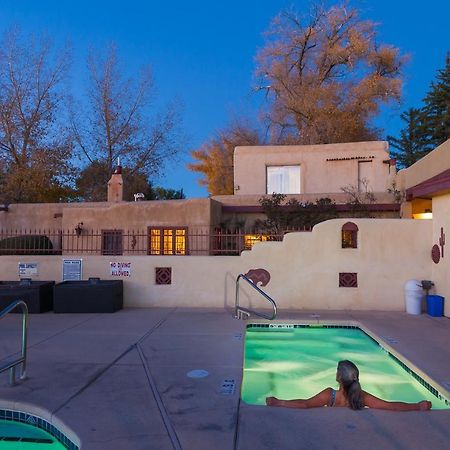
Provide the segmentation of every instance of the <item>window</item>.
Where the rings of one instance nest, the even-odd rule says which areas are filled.
[[[267,166],[267,194],[277,193],[282,194],[300,194],[300,168],[299,164],[294,166]]]
[[[357,225],[351,222],[346,222],[342,227],[341,233],[342,237],[342,248],[357,248],[357,239],[358,229]]]
[[[102,255],[123,255],[122,244],[122,234],[123,234],[122,230],[102,230]]]
[[[149,227],[149,249],[148,253],[151,255],[187,255],[187,227],[180,228],[168,227]]]
[[[266,241],[268,240],[268,236],[261,234],[245,234],[244,237],[244,249],[247,250],[251,250],[255,242],[261,242]]]

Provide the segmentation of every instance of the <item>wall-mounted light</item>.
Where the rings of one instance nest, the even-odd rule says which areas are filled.
[[[78,238],[82,233],[83,229],[83,222],[79,222],[75,228],[75,232]]]

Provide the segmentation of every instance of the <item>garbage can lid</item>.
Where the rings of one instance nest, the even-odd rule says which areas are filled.
[[[405,282],[404,289],[406,290],[417,291],[421,291],[423,290],[421,281],[414,279],[412,279]]]

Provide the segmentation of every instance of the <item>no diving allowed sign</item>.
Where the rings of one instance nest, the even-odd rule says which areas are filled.
[[[130,277],[131,275],[131,262],[110,262],[110,273],[112,277]]]

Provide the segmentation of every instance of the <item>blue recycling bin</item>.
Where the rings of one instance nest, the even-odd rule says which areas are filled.
[[[438,317],[443,316],[444,308],[444,297],[439,295],[427,295],[426,299],[427,307],[427,314],[434,317]]]

